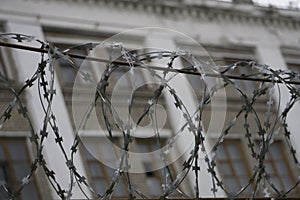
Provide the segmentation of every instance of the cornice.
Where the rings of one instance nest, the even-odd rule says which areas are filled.
[[[62,3],[85,4],[91,6],[98,6],[104,9],[115,9],[128,12],[139,12],[157,16],[162,18],[174,20],[186,19],[197,20],[200,22],[212,22],[222,24],[230,23],[243,24],[259,26],[267,26],[281,29],[300,30],[300,14],[299,10],[295,10],[281,9],[273,7],[263,7],[252,4],[233,3],[213,1],[203,0],[127,0],[51,0],[46,2],[57,3],[57,4]],[[28,1],[38,1],[36,0],[25,0]],[[38,0],[42,2],[47,0]]]
[[[280,9],[272,7],[268,7],[268,8],[255,5],[247,4],[220,3],[209,3],[206,1],[202,1],[202,3],[195,4],[191,3],[186,3],[182,0],[166,1],[145,0],[141,1],[135,0],[94,0],[104,6],[111,8],[136,12],[144,12],[167,18],[171,18],[177,20],[181,18],[187,18],[187,17],[203,21],[215,22],[220,23],[231,22],[245,24],[243,23],[267,26],[272,26],[280,28],[296,29],[300,29],[300,12],[294,10]]]

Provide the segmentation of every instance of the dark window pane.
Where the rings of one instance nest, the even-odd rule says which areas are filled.
[[[6,185],[8,189],[11,193],[17,192],[22,183],[23,178],[25,178],[30,172],[30,162],[26,145],[25,140],[26,139],[20,138],[15,139],[11,138],[0,138],[0,143],[1,143],[0,147],[4,153],[5,151],[6,159],[0,162],[0,178],[6,181]],[[20,199],[24,200],[25,199],[39,199],[39,192],[36,186],[34,181],[34,177],[32,177],[29,183],[25,185],[21,192]],[[3,198],[0,194],[0,199],[6,199],[8,198]]]
[[[116,156],[114,151],[113,148],[112,144],[107,142],[102,142],[104,143],[99,144],[99,148],[100,152],[98,153],[100,153],[102,158],[107,161],[115,159]]]
[[[26,200],[28,199],[32,200],[36,200],[40,199],[38,197],[38,191],[37,193],[36,188],[33,182],[31,182],[25,186],[22,191],[21,195],[22,199]]]
[[[274,184],[276,188],[278,188],[282,189],[281,186],[279,178],[277,176],[273,176],[272,178],[271,176],[271,183],[273,183]]]
[[[18,181],[21,181],[23,177],[24,178],[30,171],[30,169],[28,163],[15,163],[13,167],[14,168],[15,176]]]
[[[4,71],[1,61],[0,63],[0,72],[3,76],[4,75]]]
[[[103,194],[106,190],[107,188],[106,184],[104,179],[94,179],[93,181],[94,187],[97,193]]]
[[[248,184],[249,176],[248,170],[247,168],[247,164],[244,159],[244,155],[241,147],[240,140],[227,140],[222,143],[219,147],[217,151],[217,154],[222,155],[222,159],[220,159],[220,155],[216,157],[218,171],[221,177],[221,179],[224,183],[225,188],[230,192],[237,192]],[[247,191],[244,191],[242,195],[250,193],[251,187],[252,187],[250,184],[250,189],[247,189]]]
[[[127,194],[125,187],[125,185],[121,182],[119,182],[115,189],[114,194],[113,192],[114,196],[126,196]]]
[[[283,189],[287,190],[291,188],[295,183],[294,184],[290,177],[284,177],[286,178],[282,178],[283,183],[285,188]]]
[[[2,200],[9,199],[9,196],[4,193],[5,192],[0,192],[0,198],[1,200],[4,199]]]
[[[80,68],[82,63],[83,63],[83,60],[81,59],[70,58],[70,59],[74,64],[76,68],[74,68],[72,63],[67,60],[63,58],[60,58],[58,61],[58,67],[61,69],[57,71],[60,72],[59,77],[61,79],[60,81],[64,84],[69,85],[73,84],[76,78],[77,72],[77,68]],[[72,54],[81,55],[86,55],[87,53],[87,52],[84,48],[82,49],[73,49],[69,51],[68,52]],[[69,48],[69,47],[73,45],[67,44],[54,44],[62,51]]]
[[[149,152],[149,148],[148,148],[147,144],[143,143],[138,143],[138,149],[139,151],[137,152],[142,153],[148,153]]]
[[[144,78],[143,70],[139,68],[133,68],[134,72],[133,70],[134,74],[134,79],[136,80],[134,80],[136,85],[141,86],[146,83],[145,76]]]
[[[196,92],[197,92],[201,94],[202,94],[203,91],[205,87],[205,84],[203,80],[200,80],[202,79],[198,76],[192,75],[187,75],[187,78],[190,84],[195,91]]]
[[[271,164],[270,162],[266,162],[265,165],[266,172],[270,174],[274,174],[275,173],[274,168]]]
[[[234,192],[236,192],[240,189],[241,189],[239,186],[239,185],[236,179],[232,177],[226,179],[226,183],[225,188],[226,186],[227,190]]]
[[[2,162],[0,165],[0,180],[2,180],[7,181],[6,168],[4,164]]]
[[[26,153],[26,149],[25,145],[23,141],[10,141],[8,144],[9,152],[10,150],[10,155],[12,160],[28,160],[27,154]]]
[[[289,173],[287,164],[283,161],[285,160],[283,160],[275,162],[276,168],[279,174],[282,175],[288,175]]]
[[[270,153],[272,157],[272,159],[283,159],[282,154],[281,150],[280,152],[280,147],[278,143],[276,143],[278,142],[274,143],[270,146],[270,150],[269,154]]]
[[[0,145],[0,162],[6,160],[3,147]]]
[[[240,179],[242,188],[247,186],[249,182],[249,179],[247,178],[242,178]],[[253,188],[251,186],[250,184],[244,192],[246,194],[250,194],[248,195],[252,194],[253,190]]]
[[[239,144],[229,144],[227,147],[229,154],[229,156],[233,159],[239,159],[241,158],[240,154],[240,150],[237,145]]]
[[[148,172],[152,170],[153,168],[153,167],[152,163],[148,162],[143,162],[143,165],[146,172]]]
[[[225,155],[225,151],[223,145],[222,145],[220,146],[219,146],[217,150],[216,157],[218,160],[226,160],[227,158],[226,153]]]
[[[161,186],[160,182],[157,178],[153,177],[147,177],[146,181],[148,188],[149,186],[150,195],[154,196],[157,195],[161,194]]]
[[[76,76],[76,74],[75,70],[72,66],[67,64],[67,63],[60,62],[60,67],[61,75],[60,75],[62,79],[63,83],[68,84],[73,84],[75,80]]]
[[[242,186],[243,187],[244,187],[249,183],[249,179],[247,178],[240,178],[240,182]]]
[[[97,152],[97,148],[95,144],[93,143],[89,143],[84,149],[84,151],[85,155],[88,160],[93,160],[97,159],[98,154]]]
[[[90,171],[92,176],[101,177],[103,177],[103,173],[101,169],[99,164],[97,163],[89,163],[89,165]]]
[[[0,73],[5,76],[5,72],[4,67],[5,67],[3,61],[1,54],[0,55]]]
[[[114,176],[115,170],[109,167],[105,167],[107,173],[110,179],[111,178]]]
[[[219,172],[224,175],[232,175],[233,173],[231,169],[230,170],[230,165],[227,163],[220,163],[219,165],[218,163]]]
[[[91,154],[93,153],[90,153],[88,149],[84,149],[84,152],[87,160],[92,160],[97,159]]]
[[[247,173],[245,168],[245,164],[241,161],[235,161],[233,164],[235,173],[238,175],[246,175]]]
[[[129,79],[130,76],[126,73],[128,73],[128,67],[123,66],[125,67],[119,66],[121,67],[119,67],[115,70],[112,72],[111,77],[112,77],[114,82],[120,84],[118,85],[122,88],[129,88],[131,85],[131,81]],[[126,75],[126,76],[123,75],[127,74]]]

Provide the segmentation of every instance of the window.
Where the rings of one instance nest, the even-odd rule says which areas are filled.
[[[241,140],[235,139],[231,140],[227,140],[222,143],[218,148],[216,154],[216,158],[219,175],[222,177],[222,181],[228,191],[236,193],[242,188],[247,185],[248,181],[250,177],[248,166],[246,162],[244,153],[241,144]],[[249,189],[242,194],[251,194]]]
[[[122,75],[123,76],[128,72],[128,67],[126,66],[121,66],[119,67],[112,72],[111,77],[114,80],[112,80],[115,85],[116,83],[117,85],[118,81],[122,81],[119,83],[119,87],[124,88],[130,88],[131,84],[130,79],[129,81],[129,77],[124,77],[122,79]]]
[[[122,88],[123,89],[131,89],[132,87],[133,82],[135,79],[136,84],[146,83],[145,77],[142,70],[139,68],[134,68],[134,76],[131,75],[133,74],[127,74],[125,77],[121,78],[128,72],[129,72],[129,66],[127,65],[119,65],[118,68],[113,71],[110,78],[111,83],[112,83],[111,88],[113,88],[118,81],[122,78],[122,79],[118,86]],[[120,53],[116,55],[112,55],[119,52],[114,52],[114,50],[107,50],[109,55],[110,53],[111,55],[111,60],[116,60],[126,62],[128,61],[123,57],[125,56],[121,56],[121,53]],[[138,50],[129,50],[130,54],[134,56],[138,55],[142,53],[142,51]]]
[[[235,83],[235,86],[229,84],[225,86],[226,98],[226,108],[222,105],[224,105],[222,93],[222,88],[219,93],[214,95],[215,98],[212,98],[214,105],[211,104],[205,105],[204,111],[204,115],[202,115],[204,129],[207,131],[209,126],[211,127],[210,131],[217,134],[218,130],[211,126],[211,115],[218,112],[223,113],[225,108],[226,110],[225,126],[228,126],[235,117],[237,113],[243,105],[244,101],[236,87],[240,89],[247,95],[252,96],[253,91],[259,87],[259,82],[234,79],[230,80]],[[192,53],[201,63],[207,74],[212,74],[216,73],[211,69],[216,69],[220,72],[226,69],[222,67],[230,66],[239,61],[251,61],[255,60],[255,52],[253,47],[233,46],[219,46],[207,45],[203,48],[208,52],[200,52],[196,50],[196,48],[186,45],[181,45],[183,49],[186,49]],[[197,96],[197,102],[201,101],[206,83],[208,87],[206,92],[208,93],[213,84],[217,83],[220,84],[221,80],[216,81],[213,77],[206,76],[206,80],[202,80],[201,77],[193,75],[186,75]],[[236,76],[239,77],[245,75],[253,75],[254,78],[257,72],[256,70],[247,66],[241,66],[232,68],[226,72],[226,75]],[[244,129],[243,124],[243,117],[239,117],[235,126],[231,128],[230,134],[234,132],[242,135]],[[261,116],[264,116],[264,109],[268,99],[263,96],[257,101],[255,107],[263,108],[257,113]],[[183,57],[182,62],[183,67],[190,68],[191,64],[188,58]],[[255,123],[251,118],[251,122]]]
[[[300,73],[300,62],[299,64],[297,63],[287,63],[289,69],[293,71],[293,72]]]
[[[4,66],[4,62],[2,56],[3,56],[2,53],[2,47],[0,50],[0,73],[5,76],[5,71],[3,70],[5,70]],[[0,34],[3,33],[4,29],[3,31],[3,24],[0,23]]]
[[[159,156],[152,156],[154,157],[147,156],[143,157],[142,162],[143,168],[144,166],[145,172],[146,180],[145,180],[149,195],[152,196],[158,196],[162,193],[163,175],[163,169],[153,171],[152,169],[156,166],[155,165],[162,162],[162,160]],[[144,153],[153,152],[159,149],[160,149],[158,145],[154,139],[147,138],[149,139],[141,139],[137,140],[137,145],[139,154],[140,153]]]
[[[205,86],[205,82],[204,81],[201,77],[202,76],[194,75],[188,75],[187,73],[186,78],[188,79],[189,83],[198,95],[200,94],[200,96],[203,92]],[[182,57],[181,62],[183,66],[183,68],[189,69],[193,67],[189,60],[184,57]],[[200,59],[199,59],[200,61],[202,60]]]
[[[291,80],[294,81],[300,82],[300,57],[299,49],[295,48],[282,48],[282,52],[286,62],[287,67],[292,71],[298,73],[298,75],[294,78]],[[300,88],[300,85],[297,85],[297,88]]]
[[[86,146],[86,148],[82,148],[87,167],[87,170],[91,184],[94,188],[97,193],[103,195],[110,185],[111,184],[111,180],[114,175],[115,170],[105,165],[98,160],[101,156],[101,160],[113,165],[117,163],[113,163],[116,159],[115,156],[116,156],[112,146],[110,143],[102,141],[100,138],[85,138],[84,143]],[[123,197],[127,196],[126,185],[120,180],[113,194],[116,197]]]
[[[0,56],[0,72],[3,76],[5,73],[4,72],[4,68],[1,55]]]
[[[72,87],[75,81],[77,73],[77,69],[73,67],[71,63],[68,61],[62,58],[61,58],[57,60],[59,69],[57,70],[58,76],[63,87]],[[70,51],[69,52],[73,54],[80,55],[87,55],[88,52],[83,48],[84,49],[73,49]],[[75,64],[75,66],[79,68],[83,62],[83,60],[81,59],[77,59],[71,58],[71,59]],[[57,44],[55,45],[61,50],[63,50],[71,47],[75,45]]]
[[[103,161],[111,166],[114,166],[117,159],[115,154],[120,155],[114,148],[110,142],[103,142],[107,140],[100,137],[84,137],[83,140],[86,148],[82,148],[83,156],[85,159],[86,167],[90,183],[99,194],[103,194],[110,184],[115,171],[115,170],[103,164],[99,160]],[[144,156],[134,159],[134,163],[130,163],[136,167],[140,168],[143,173],[130,173],[130,178],[134,183],[138,184],[138,190],[150,197],[159,197],[162,193],[162,188],[164,173],[164,169],[154,170],[153,169],[163,162],[162,161],[158,152],[157,156]],[[134,140],[134,142],[130,148],[130,152],[139,153],[143,153],[152,152],[159,149],[155,140],[150,138],[144,139],[139,139]],[[127,197],[128,193],[127,185],[125,180],[121,179],[117,187],[113,193],[114,197]],[[113,142],[117,145],[123,140],[120,138],[115,138]],[[175,191],[173,195],[179,195]]]
[[[258,89],[259,84],[258,82],[252,81],[242,80],[238,80],[236,79],[231,81],[235,82],[236,86],[237,87],[243,91],[245,93],[251,94],[257,87]],[[243,76],[245,75],[250,77],[251,79],[251,75],[255,75],[258,71],[247,66],[245,67],[240,67],[232,69],[228,71],[227,75],[238,76],[238,77]],[[230,61],[233,59],[229,58],[224,58],[224,65],[228,66],[233,64],[237,61]],[[248,61],[246,60],[239,60],[242,61]]]
[[[71,61],[75,63],[75,67],[67,60],[63,58],[60,58],[55,61],[55,71],[59,81],[63,94],[64,98],[71,121],[73,123],[73,127],[75,127],[72,111],[73,85],[74,87],[75,80],[78,81],[78,86],[80,87],[75,89],[82,89],[82,91],[84,91],[87,82],[82,78],[82,74],[81,74],[77,76],[81,77],[76,79],[78,72],[79,67],[81,71],[89,74],[91,79],[93,80],[93,75],[92,70],[89,65],[91,63],[87,62],[84,62],[84,59],[70,58]],[[68,52],[76,55],[80,55],[84,56],[88,54],[88,51],[84,48],[80,49],[73,49]],[[60,51],[62,51],[76,45],[70,44],[56,43],[55,46],[58,47]],[[84,92],[82,93],[84,94],[80,94],[81,96],[85,95]],[[83,104],[87,104],[90,102],[85,102]],[[79,96],[75,96],[77,100]]]
[[[266,172],[270,175],[270,179],[272,183],[274,183],[277,188],[283,191],[286,191],[292,187],[295,183],[296,182],[288,164],[289,162],[286,157],[284,153],[285,151],[284,146],[282,141],[278,140],[271,144],[269,152],[267,155],[265,163],[266,165]]]
[[[183,49],[187,49],[188,51],[192,52],[195,57],[207,67],[206,73],[215,73],[211,70],[207,70],[211,67],[215,68],[221,66],[228,66],[233,64],[239,61],[251,61],[255,60],[254,54],[255,56],[254,48],[250,47],[246,47],[238,46],[239,47],[231,46],[226,47],[218,46],[214,46],[208,45],[204,47],[209,55],[206,54],[206,52],[198,52],[193,47],[186,45],[180,45]],[[236,80],[232,79],[232,81],[236,83],[236,86],[246,93],[251,93],[258,87],[258,83],[253,81]],[[204,85],[204,81],[199,78],[201,77],[191,75],[187,75],[187,78],[195,91],[200,91],[196,93],[199,97],[203,93]],[[238,76],[251,74],[255,74],[256,70],[246,67],[238,67],[230,70],[226,73],[227,75]],[[236,97],[240,98],[240,96],[231,85],[227,85],[225,89],[226,89],[226,93],[227,97]],[[188,68],[192,63],[188,63],[188,59],[182,59],[183,66]]]
[[[22,180],[30,171],[30,165],[31,165],[28,152],[26,147],[25,138],[0,138],[0,179],[6,181],[6,187],[8,188],[9,192],[13,193],[17,191],[19,186],[22,184]],[[37,187],[37,185],[33,177],[32,177],[29,183],[23,188],[21,195],[21,199],[40,199],[39,193]],[[5,194],[0,192],[0,199],[6,199],[8,198]]]
[[[217,168],[220,175],[223,183],[226,189],[230,192],[236,193],[242,188],[247,185],[249,180],[252,176],[251,171],[254,167],[255,162],[253,163],[247,158],[247,154],[251,154],[248,149],[244,150],[242,145],[243,143],[241,139],[228,139],[221,143],[217,150],[216,155]],[[276,140],[270,147],[269,151],[266,157],[265,162],[266,171],[270,178],[271,183],[280,191],[288,191],[296,182],[295,177],[299,176],[299,172],[292,173],[291,168],[289,164],[289,159],[285,155],[285,146],[281,140]],[[254,188],[250,185],[247,190],[242,193],[242,196],[249,197]],[[272,194],[276,195],[275,191],[270,187],[267,183],[266,186]],[[263,196],[263,188],[261,188],[259,192]],[[294,193],[298,194],[296,189]],[[260,143],[256,142],[257,146]]]
[[[0,73],[4,76],[6,76],[5,67],[3,58],[1,52],[0,53]]]
[[[66,49],[76,45],[77,44],[84,44],[88,42],[98,43],[104,41],[107,43],[116,41],[107,41],[113,34],[91,31],[84,30],[82,29],[78,30],[61,28],[53,27],[43,27],[47,41],[54,43],[59,49]],[[76,72],[70,64],[62,59],[58,60],[59,69],[57,71],[61,84],[67,87],[73,86],[76,76]],[[111,53],[111,49],[109,47],[105,48],[101,45],[93,50],[91,56],[104,59],[119,60],[125,61],[125,58],[121,57],[121,51],[115,50]],[[130,53],[134,54],[138,51],[134,50],[141,47],[141,38],[128,35],[128,36],[120,38],[116,38],[117,41],[125,44],[126,49],[133,49]],[[93,74],[98,82],[102,73],[105,68],[106,63],[96,62],[89,62],[88,69],[93,68]],[[120,69],[115,71],[111,78],[117,80],[124,74],[124,70]],[[76,49],[70,51],[70,53],[75,54],[82,55],[86,55],[90,52],[84,50]],[[72,59],[79,67],[83,60],[81,59]],[[122,81],[121,87],[125,87],[130,85],[130,83],[124,81],[124,85]]]
[[[116,48],[114,52],[111,55],[111,42],[122,42],[128,50],[130,50],[131,54],[136,54],[142,43],[143,37],[130,35],[119,38],[113,38],[114,33],[102,32],[80,29],[73,29],[53,27],[43,27],[45,34],[46,40],[52,43],[61,50],[69,48],[78,44],[86,44],[87,42],[96,43],[102,43],[91,51],[83,49],[73,49],[69,52],[73,54],[84,55],[90,54],[89,56],[97,58],[114,60],[115,59],[125,61],[125,59],[122,55],[120,49]],[[90,87],[90,84],[84,84],[87,82],[79,75],[80,79],[76,79],[78,73],[76,69],[72,68],[72,64],[61,58],[57,60],[55,68],[56,73],[61,86],[65,102],[67,108],[72,122],[73,122],[72,103],[76,104],[78,110],[87,108],[84,105],[90,104],[91,99],[87,98],[84,98],[86,94],[86,87]],[[131,89],[132,81],[127,77],[123,77],[121,82],[120,79],[128,70],[128,65],[123,65],[112,72],[109,79],[109,83],[106,89],[108,97],[109,98],[115,88],[117,82],[119,82],[120,89],[120,93],[114,93],[118,95],[123,95],[123,91]],[[106,62],[86,61],[83,64],[83,59],[78,59],[70,58],[75,62],[77,66],[84,64],[83,72],[90,74],[93,81],[99,82],[106,67]],[[135,70],[134,77],[136,82],[145,83],[146,81],[143,71],[139,70]],[[90,130],[97,129],[99,121],[102,124],[103,120],[95,121],[86,127]],[[73,88],[75,79],[76,80],[76,88]],[[140,87],[139,90],[145,89],[147,87]],[[124,105],[124,102],[119,103]],[[75,127],[74,122],[72,127]],[[99,117],[103,115],[100,113]]]

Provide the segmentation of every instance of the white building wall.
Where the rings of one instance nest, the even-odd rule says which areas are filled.
[[[106,3],[100,1],[57,1],[3,0],[1,3],[0,20],[7,23],[7,32],[17,32],[35,36],[40,39],[44,39],[42,27],[50,27],[83,30],[106,33],[115,33],[139,27],[156,27],[173,29],[189,36],[196,40],[201,44],[228,46],[234,45],[243,46],[253,46],[256,50],[258,62],[267,64],[278,69],[286,69],[285,61],[280,52],[280,46],[287,46],[300,48],[299,36],[300,23],[299,19],[300,13],[282,10],[274,11],[275,19],[264,19],[269,17],[268,12],[273,11],[266,8],[261,8],[250,5],[234,5],[222,2],[217,3],[210,1],[201,1],[200,5],[204,4],[211,10],[210,6],[222,8],[229,11],[221,11],[216,14],[203,10],[199,13],[192,8],[177,8],[173,10],[167,6],[156,6],[146,5],[141,2],[136,6],[125,2],[117,4],[112,2]],[[57,122],[64,121],[64,123],[59,125],[61,132],[65,134],[63,138],[71,138],[63,141],[67,150],[71,146],[74,137],[71,124],[58,81],[55,85],[57,92],[54,108],[54,112],[59,112]],[[38,56],[31,55],[30,60],[26,53],[14,50],[19,69],[19,78],[23,79],[29,76],[38,61]],[[29,102],[29,107],[37,127],[43,122],[39,117],[42,112],[41,108],[37,107],[39,99],[30,98],[37,95],[33,88],[28,94]],[[57,176],[63,184],[67,187],[69,179],[63,179],[66,175],[66,167],[64,162],[49,162],[50,167],[56,170]],[[45,151],[48,161],[60,160],[57,145],[53,142],[47,142],[48,147]],[[289,122],[292,133],[297,131],[297,113],[299,113],[299,104],[290,115]],[[201,195],[206,196],[211,194],[211,187],[206,181],[208,177],[201,177]],[[174,38],[165,36],[159,40],[171,48],[176,46]],[[79,155],[76,164],[80,172],[86,174]],[[174,87],[183,87],[188,97],[189,91],[183,83],[187,80],[179,80],[180,84]],[[286,22],[279,16],[289,14],[293,20]],[[197,104],[187,97],[187,104],[193,109]],[[74,198],[82,198],[79,191],[75,189]],[[293,134],[293,141],[299,141],[300,135]],[[242,10],[245,16],[235,14],[235,10]],[[156,43],[148,40],[153,38],[146,37],[146,45]],[[295,143],[296,150],[300,153],[300,146]],[[182,140],[190,140],[189,136]],[[191,178],[190,185],[195,181]],[[283,95],[283,101],[287,96]],[[173,113],[172,108],[168,112]],[[177,119],[176,115],[170,115]],[[201,169],[207,169],[204,165]],[[182,150],[179,145],[178,151]]]
[[[44,152],[45,159],[47,166],[55,172],[56,180],[60,183],[63,188],[70,188],[70,173],[65,161],[63,154],[55,141],[55,136],[49,125],[48,131],[49,133],[47,139],[44,144],[46,147],[43,152]],[[53,102],[52,110],[56,117],[57,123],[60,133],[63,138],[63,146],[70,160],[71,150],[74,139],[74,133],[61,89],[56,76],[55,78],[54,87],[56,91],[55,99]],[[40,60],[40,54],[34,54],[21,50],[17,50],[13,49],[14,61],[18,69],[18,79],[21,83],[24,82],[33,75]],[[44,120],[41,116],[44,116],[44,111],[40,103],[37,84],[35,84],[26,94],[28,111],[30,109],[30,115],[33,122],[35,130],[41,130]],[[37,38],[44,40],[44,35],[41,26],[37,25],[12,22],[7,22],[7,31],[10,32],[21,33],[29,35],[33,35]],[[77,168],[78,172],[87,178],[80,153],[74,157],[74,164]],[[73,197],[80,199],[85,197],[80,189],[75,185],[73,192]],[[54,197],[58,196],[51,186],[53,198]],[[86,194],[89,194],[88,190]]]

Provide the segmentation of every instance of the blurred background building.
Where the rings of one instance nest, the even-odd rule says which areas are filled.
[[[292,69],[300,72],[300,13],[295,2],[287,6],[277,5],[267,5],[259,1],[243,0],[223,1],[201,0],[163,0],[159,1],[115,0],[2,0],[0,11],[0,31],[26,34],[51,43],[62,49],[75,45],[91,42],[100,42],[114,35],[127,30],[144,27],[154,27],[172,29],[185,34],[201,44],[217,65],[227,65],[239,60],[252,60],[269,65],[276,69]],[[11,190],[15,189],[30,167],[30,160],[34,154],[28,136],[29,129],[20,115],[15,115],[0,131],[0,178],[6,181]],[[243,131],[243,123],[239,121],[218,151],[217,162],[221,164],[217,171],[227,189],[236,192],[247,183],[254,167]],[[53,111],[59,113],[57,121],[65,139],[65,147],[71,146],[75,128],[72,111],[72,91],[76,73],[66,62],[60,61],[56,67],[56,97]],[[0,72],[13,81],[17,85],[23,83],[33,73],[40,56],[30,52],[0,47]],[[289,152],[280,134],[271,148],[267,166],[277,187],[285,190],[298,180],[299,172],[291,163]],[[156,42],[165,44],[171,49],[179,45],[200,58],[206,58],[196,46],[187,41],[182,41],[157,29],[150,31],[144,29],[128,35],[124,34],[125,46],[131,49],[141,49]],[[83,148],[76,159],[76,167],[87,177],[90,184],[100,193],[108,186],[113,170],[99,162]],[[30,183],[22,193],[22,199],[56,199],[57,195],[51,188],[42,171],[38,170]],[[160,170],[132,175],[133,179],[144,193],[151,197],[160,196],[163,179]],[[67,170],[54,141],[48,141],[45,150],[45,157],[50,167],[54,169],[59,181],[65,186],[69,186]],[[85,133],[83,139],[93,150],[93,154],[108,162],[112,156],[102,138],[92,124]],[[35,91],[29,91],[22,97],[28,104],[28,109],[37,129],[42,122],[40,117],[42,112]],[[227,112],[225,121],[230,122],[242,104],[239,95],[227,90]],[[156,147],[154,139],[140,138],[135,141],[134,146],[138,152],[153,151]],[[207,175],[200,175],[200,194],[204,197],[212,197],[211,184]],[[166,139],[176,132],[176,116],[169,114],[163,132]],[[141,111],[152,87],[145,87],[136,92],[139,103],[135,108],[137,113]],[[177,88],[189,83],[196,92],[202,87],[200,81],[193,76],[187,76],[183,82],[178,83]],[[299,104],[288,120],[292,133],[297,133],[299,121],[297,117]],[[1,87],[0,98],[1,113],[12,97],[8,91]],[[186,193],[192,195],[194,184],[193,175],[190,175],[180,187]],[[237,84],[246,92],[252,93],[258,84],[249,81],[238,81]],[[135,164],[145,169],[150,165],[156,165],[157,158],[137,160]],[[187,86],[186,97],[190,105],[197,105],[198,96]],[[262,98],[256,106],[259,115],[263,118],[267,109],[267,99]],[[114,193],[115,197],[127,197],[126,184],[120,184]],[[219,135],[212,131],[208,133],[209,143],[213,143]],[[74,192],[74,198],[85,198],[78,187]],[[93,67],[92,72],[98,79],[101,75],[101,69]],[[171,167],[174,172],[179,171],[182,163],[176,162]],[[160,99],[161,104],[168,108],[168,97]],[[97,57],[109,57],[109,52],[98,52]],[[210,123],[209,111],[203,120],[206,125]],[[300,140],[299,134],[293,134],[294,145]],[[117,81],[121,76],[122,72],[118,70],[113,76]],[[300,196],[299,186],[291,195]],[[86,55],[86,52],[79,50],[73,53]],[[281,101],[285,102],[289,96],[283,95]],[[146,74],[141,74],[141,79],[149,79]],[[79,111],[82,102],[77,97]],[[184,150],[183,145],[176,147],[179,151]],[[232,71],[233,75],[247,72]],[[251,194],[251,187],[243,195]],[[300,152],[300,145],[295,145],[297,151]],[[218,196],[226,196],[220,190]],[[279,101],[274,94],[274,101]],[[182,65],[188,65],[183,60]]]

